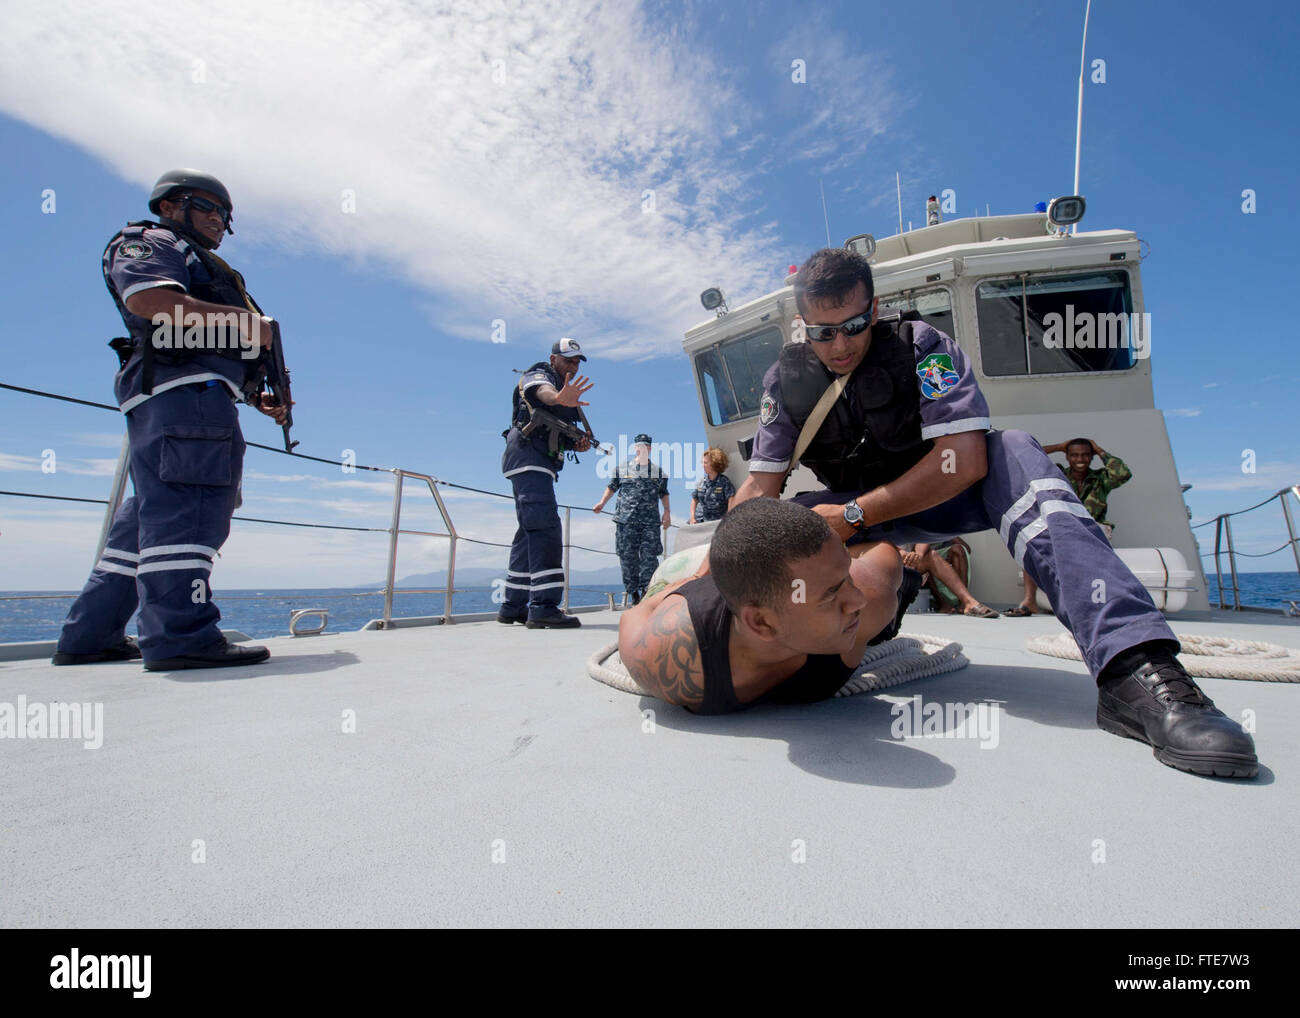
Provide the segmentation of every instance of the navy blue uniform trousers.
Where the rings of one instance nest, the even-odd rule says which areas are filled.
[[[502,615],[537,618],[555,614],[562,597],[564,585],[563,558],[563,536],[555,493],[555,482],[550,473],[540,468],[516,473],[509,478],[513,488],[518,526],[511,547]]]
[[[240,485],[245,445],[228,388],[199,382],[158,393],[126,414],[134,497],[125,500],[114,519],[103,554],[70,611],[57,646],[62,653],[93,653],[123,641],[127,622],[139,606],[139,642],[144,661],[173,657],[212,645],[222,639],[218,624],[221,614],[212,600],[209,578],[213,559],[228,536]]]
[[[1071,632],[1094,679],[1119,652],[1149,640],[1178,641],[1140,582],[1120,560],[1063,475],[1034,438],[1021,430],[992,431],[987,434],[987,476],[950,500],[918,513],[869,527],[864,540],[895,543],[936,542],[987,529],[995,529],[1014,558],[1046,594],[1058,618]],[[808,506],[848,501],[864,492],[836,493],[821,491],[796,495],[794,500]]]

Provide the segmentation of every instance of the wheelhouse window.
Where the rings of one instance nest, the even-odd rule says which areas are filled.
[[[767,370],[779,357],[784,338],[776,325],[720,344],[704,351],[694,358],[702,402],[710,424],[717,426],[757,415],[763,391],[762,379]]]
[[[917,311],[924,321],[939,331],[956,340],[951,295],[947,288],[922,292],[906,291],[899,294],[880,297],[880,310],[882,314],[886,309],[904,311]]]
[[[1132,368],[1149,337],[1132,313],[1132,299],[1128,273],[1121,271],[1098,271],[1065,275],[1046,276],[1027,274],[1016,278],[981,282],[975,291],[983,373],[991,377],[1089,371],[1117,371]]]

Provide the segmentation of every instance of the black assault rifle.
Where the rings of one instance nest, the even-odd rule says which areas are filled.
[[[574,424],[563,420],[545,408],[529,406],[531,418],[521,430],[521,436],[529,438],[538,427],[548,428],[548,443],[549,451],[553,456],[560,452],[559,443],[561,438],[565,438],[576,444],[584,440],[589,441],[592,447],[604,449],[605,445],[594,436],[590,423],[581,407],[577,407],[585,432]]]
[[[251,368],[243,387],[246,403],[260,408],[263,389],[270,392],[276,404],[288,408],[282,427],[286,452],[291,452],[299,442],[290,440],[290,430],[293,426],[292,413],[292,402],[289,371],[285,365],[279,323],[273,319],[269,319],[272,334],[272,344],[270,349],[263,347]]]

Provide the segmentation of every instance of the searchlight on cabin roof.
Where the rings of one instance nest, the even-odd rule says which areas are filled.
[[[700,296],[701,303],[706,310],[716,311],[717,317],[721,317],[729,312],[722,292],[719,288],[711,287],[702,292]]]
[[[876,251],[876,242],[874,236],[868,233],[864,233],[849,238],[845,241],[843,247],[869,260]]]
[[[1047,206],[1047,215],[1049,223],[1061,230],[1078,222],[1083,218],[1086,208],[1086,202],[1084,197],[1080,195],[1057,197]]]

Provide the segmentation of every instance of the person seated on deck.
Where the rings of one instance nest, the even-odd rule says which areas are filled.
[[[765,499],[748,502],[722,517],[702,565],[691,578],[677,581],[647,596],[619,620],[619,649],[622,663],[645,691],[699,714],[727,714],[757,702],[811,702],[833,697],[855,671],[871,638],[894,635],[901,614],[898,592],[903,572],[898,551],[886,541],[859,546],[851,553],[816,513],[792,502]]]
[[[972,595],[967,586],[970,579],[970,549],[966,542],[957,537],[949,541],[932,544],[926,543],[906,544],[901,551],[903,564],[923,575],[925,588],[930,590],[940,605],[939,613],[948,614],[958,611],[965,615],[982,618],[999,618],[999,613],[984,605]]]

